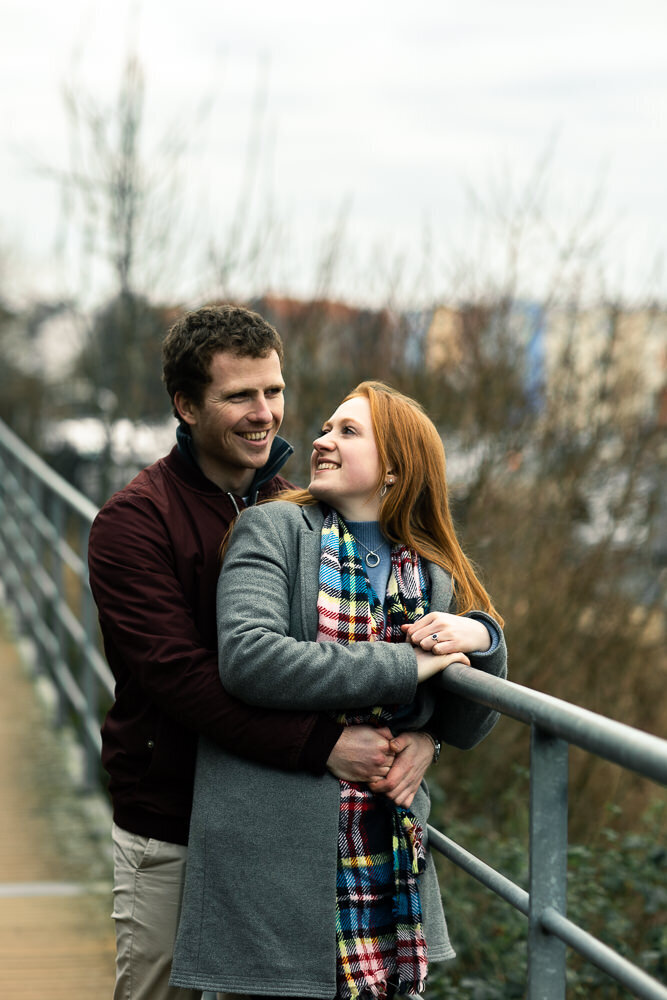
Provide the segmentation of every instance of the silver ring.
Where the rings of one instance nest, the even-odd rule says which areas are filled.
[[[436,641],[438,640],[438,633],[435,633],[431,635],[431,638]]]

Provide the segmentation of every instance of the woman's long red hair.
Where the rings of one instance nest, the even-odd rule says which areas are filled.
[[[388,470],[395,476],[395,483],[381,500],[379,521],[382,532],[391,542],[404,544],[449,572],[454,580],[458,614],[477,609],[487,611],[502,625],[502,619],[494,608],[490,598],[460,546],[450,512],[446,478],[445,450],[439,434],[419,403],[382,382],[364,381],[344,398],[365,397],[369,401],[372,422],[381,468],[377,489],[381,491]],[[307,490],[289,490],[275,497],[303,505],[317,502]]]

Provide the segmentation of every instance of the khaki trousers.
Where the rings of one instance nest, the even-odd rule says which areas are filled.
[[[116,930],[116,981],[113,1000],[200,1000],[201,992],[168,986],[182,897],[187,847],[129,833],[114,824],[112,830],[114,869],[114,902],[112,915]]]

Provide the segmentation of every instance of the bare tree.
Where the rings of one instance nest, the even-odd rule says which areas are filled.
[[[81,352],[72,372],[79,406],[101,418],[106,430],[106,446],[100,462],[104,471],[98,501],[110,490],[112,425],[122,416],[136,421],[168,416],[168,399],[159,385],[160,347],[168,317],[164,309],[154,304],[158,290],[169,291],[169,278],[180,243],[178,235],[183,191],[181,167],[189,130],[171,127],[156,148],[145,153],[145,82],[139,59],[131,53],[125,62],[115,102],[107,106],[89,95],[79,82],[64,87],[63,98],[67,117],[70,159],[67,169],[42,169],[60,188],[62,209],[58,252],[66,268],[73,260],[76,265],[71,301],[72,322],[81,332]],[[88,401],[81,399],[81,385],[87,387]]]
[[[533,197],[527,193],[513,222],[506,197],[500,210],[508,244],[504,282],[496,272],[483,293],[478,272],[476,296],[435,313],[426,343],[425,394],[437,415],[453,464],[455,513],[468,550],[484,569],[485,579],[506,620],[513,679],[653,732],[663,733],[667,720],[661,691],[667,667],[664,652],[665,568],[664,554],[665,506],[660,500],[665,469],[664,415],[659,405],[665,390],[664,342],[667,329],[667,310],[620,302],[606,293],[590,211],[563,239],[549,222],[542,183]],[[513,811],[512,794],[489,796],[489,789],[508,786],[508,764],[526,764],[528,747],[524,730],[504,720],[490,741],[469,757],[453,751],[442,772],[444,787],[458,787],[453,807],[463,810],[483,793],[493,816]],[[574,754],[572,834],[583,828],[577,802],[596,803],[601,823],[605,820],[604,807],[616,790],[629,819],[648,801],[650,790],[629,775],[618,775],[611,766]],[[542,235],[542,261],[554,284],[531,302],[522,296],[524,255],[535,255],[535,230]]]

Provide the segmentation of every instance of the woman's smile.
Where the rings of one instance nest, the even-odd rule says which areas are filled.
[[[382,476],[377,446],[373,429],[369,401],[364,397],[351,397],[340,405],[323,427],[321,435],[313,442],[310,491],[316,498],[336,508],[345,519],[357,521],[377,520],[379,508],[379,487]],[[335,478],[325,473],[337,471]]]

